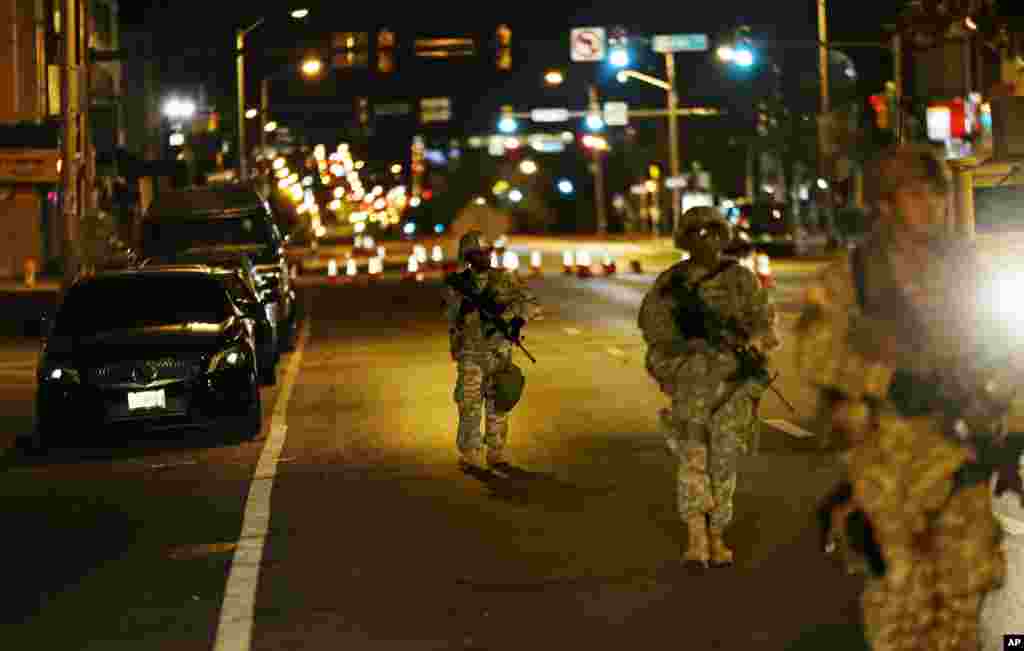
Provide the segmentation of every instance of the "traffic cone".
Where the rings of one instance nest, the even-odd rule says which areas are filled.
[[[576,272],[578,278],[587,278],[592,277],[591,260],[589,252],[585,251],[579,251],[576,256]]]
[[[431,269],[442,269],[442,264],[444,260],[444,256],[442,248],[440,245],[435,245],[432,250],[431,255]]]
[[[338,266],[336,259],[329,259],[327,265],[327,274],[330,282],[337,282]]]
[[[496,252],[492,250],[491,255],[491,260],[490,264],[491,268],[497,269],[501,267],[501,262]]]
[[[418,275],[420,275],[419,268],[419,264],[416,253],[412,253],[409,258],[406,270],[403,273],[402,279],[407,281],[416,280]]]
[[[608,253],[604,253],[603,267],[605,275],[612,275],[616,273],[616,265],[613,258]]]
[[[573,252],[568,250],[563,252],[563,273],[566,275],[570,275],[574,273],[575,262]]]
[[[531,254],[531,260],[530,265],[531,273],[530,275],[535,277],[542,275],[542,260],[540,251],[533,251]]]
[[[349,258],[346,263],[346,275],[343,280],[346,284],[351,284],[355,279],[358,273],[358,269],[356,261],[354,258]]]
[[[378,257],[374,257],[369,260],[368,265],[368,272],[367,276],[368,280],[374,281],[378,279],[383,269],[383,265],[382,258]]]

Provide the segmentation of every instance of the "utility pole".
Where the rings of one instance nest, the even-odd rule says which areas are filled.
[[[603,173],[603,162],[601,158],[601,153],[595,146],[591,153],[592,157],[591,168],[595,182],[595,196],[597,216],[597,230],[599,235],[607,235],[607,215]],[[600,115],[600,104],[596,85],[592,84],[589,87],[589,109],[592,114]]]
[[[84,157],[82,152],[84,123],[81,75],[82,58],[80,32],[85,23],[79,21],[79,14],[85,10],[79,7],[79,0],[61,0],[62,61],[61,98],[63,124],[62,131],[61,183],[62,187],[61,211],[63,219],[63,248],[64,268],[62,291],[66,291],[77,277],[81,261],[80,224],[85,188],[81,187],[81,180]]]
[[[829,87],[829,54],[827,27],[827,0],[817,0],[818,17],[819,65],[821,113],[821,119],[819,123],[819,144],[818,167],[819,178],[827,180],[828,186],[824,191],[825,196],[826,212],[829,230],[833,229],[833,193],[830,162],[827,152],[828,148],[826,140],[830,129],[822,128],[826,125],[831,126]]]
[[[261,81],[260,121],[260,140],[261,152],[265,157],[268,146],[266,126],[269,119],[269,77],[264,77]]]
[[[673,178],[681,175],[680,162],[678,123],[677,109],[678,101],[675,61],[675,52],[665,52],[667,82],[669,86],[668,94],[670,174]],[[681,190],[676,183],[672,190],[672,203],[673,233],[678,225],[681,217]]]
[[[893,60],[893,67],[895,91],[896,114],[895,116],[896,143],[902,145],[905,141],[905,136],[903,110],[903,86],[902,63],[902,38],[900,32],[896,29],[891,38],[891,49]]]
[[[248,177],[245,113],[245,72],[244,68],[245,44],[245,38],[248,33],[262,24],[265,20],[261,18],[248,27],[236,30],[237,105],[239,180],[244,182]]]

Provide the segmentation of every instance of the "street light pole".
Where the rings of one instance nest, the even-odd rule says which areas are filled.
[[[603,235],[607,234],[607,215],[603,174],[603,167],[600,151],[595,147],[592,151],[591,169],[593,173],[595,182],[595,195],[597,215],[597,226],[598,234]],[[592,113],[600,113],[600,105],[596,85],[592,84],[589,87],[589,108]]]
[[[818,127],[819,136],[818,169],[819,178],[828,181],[828,186],[825,190],[826,206],[829,230],[833,228],[833,194],[829,163],[826,159],[827,155],[826,130],[822,127],[826,125],[831,126],[830,117],[829,74],[827,22],[827,0],[817,0],[818,20],[819,63],[821,118]]]
[[[244,181],[248,176],[248,170],[246,149],[245,100],[245,79],[244,60],[245,36],[251,31],[263,23],[265,19],[261,18],[246,29],[237,29],[236,34],[237,99],[238,144],[239,174],[239,180]]]
[[[666,67],[666,74],[669,87],[668,91],[669,129],[669,148],[671,177],[681,176],[677,109],[678,99],[676,87],[675,53],[666,51],[665,55]],[[681,203],[680,188],[675,182],[672,189],[672,201],[673,233],[678,225],[681,217]]]
[[[269,117],[269,77],[264,77],[261,81],[260,123],[260,139],[261,153],[266,157],[267,145],[267,135],[266,127]]]

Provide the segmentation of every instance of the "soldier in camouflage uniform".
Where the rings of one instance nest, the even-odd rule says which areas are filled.
[[[1013,397],[1020,368],[1011,362],[1006,326],[986,318],[976,295],[983,280],[971,242],[949,236],[945,223],[950,182],[943,162],[929,148],[903,146],[887,150],[867,172],[864,197],[872,204],[875,220],[867,240],[851,252],[843,252],[811,290],[796,333],[800,371],[819,389],[835,433],[843,440],[846,481],[820,513],[831,550],[838,549],[850,569],[869,576],[861,602],[866,635],[873,651],[912,649],[978,651],[978,609],[984,594],[1002,581],[1006,566],[999,544],[999,528],[992,513],[989,479],[995,472],[1020,485],[1016,467],[1020,449],[1008,455],[1003,421]]]
[[[449,328],[451,357],[457,362],[457,380],[454,393],[459,415],[457,445],[463,466],[483,467],[486,445],[486,464],[494,468],[506,463],[504,453],[508,428],[508,413],[498,411],[495,405],[492,377],[511,363],[512,344],[499,333],[487,336],[479,314],[457,291],[446,285],[443,291]],[[540,317],[540,310],[534,297],[510,271],[490,267],[490,251],[481,232],[469,231],[459,241],[459,263],[470,267],[478,291],[488,292],[505,310],[501,317],[510,322],[516,334],[529,320]],[[481,439],[481,419],[483,411],[485,435]]]
[[[733,552],[724,544],[723,533],[732,520],[738,456],[749,443],[758,424],[757,407],[765,385],[736,375],[740,366],[733,345],[752,345],[764,352],[779,346],[774,330],[775,316],[769,297],[754,274],[740,264],[723,262],[721,253],[732,237],[730,223],[712,208],[698,207],[689,209],[680,220],[674,235],[676,247],[689,251],[691,257],[661,273],[642,301],[638,322],[647,345],[646,368],[672,402],[672,407],[659,412],[669,448],[679,459],[677,490],[678,509],[688,528],[689,544],[684,561],[700,566],[732,564]],[[696,289],[706,306],[725,319],[735,319],[742,332],[720,332],[710,337],[703,324],[683,316],[693,301],[678,289],[682,286]],[[730,345],[710,341],[724,336]]]

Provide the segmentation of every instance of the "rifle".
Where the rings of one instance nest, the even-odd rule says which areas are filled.
[[[505,339],[519,348],[532,362],[536,364],[536,359],[532,356],[522,343],[522,338],[518,333],[514,333],[512,325],[501,318],[500,314],[504,311],[504,306],[496,302],[493,297],[481,292],[477,292],[471,277],[471,271],[467,270],[461,273],[451,273],[446,276],[445,283],[460,294],[469,304],[480,312],[481,318],[491,329],[485,331],[485,335],[489,337],[496,333],[500,333]]]
[[[731,333],[741,340],[748,340],[749,336],[735,317],[724,318],[707,304],[699,293],[697,286],[691,285],[680,274],[670,286],[668,291],[682,293],[682,298],[674,316],[681,331],[690,338],[703,338],[714,348],[731,351],[738,361],[738,369],[728,379],[737,383],[722,404],[728,402],[742,386],[742,381],[750,380],[763,384],[769,389],[795,414],[797,410],[773,385],[779,374],[770,377],[767,367],[767,357],[760,351],[749,345],[730,343],[723,333]],[[698,281],[697,285],[713,277],[728,267],[723,265],[715,272]]]

